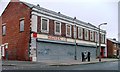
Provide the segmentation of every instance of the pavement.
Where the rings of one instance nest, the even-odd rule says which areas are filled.
[[[2,61],[2,66],[25,66],[23,65],[28,66],[33,65],[31,66],[39,64],[38,65],[46,66],[44,65],[57,66],[67,66],[76,65],[83,64],[87,64],[100,63],[99,60],[100,59],[91,59],[91,60],[89,63],[87,60],[84,62],[83,62],[80,60],[63,60],[65,61],[59,60],[46,60],[38,62],[26,61]],[[101,62],[117,61],[120,59],[104,58],[103,58],[102,57]]]

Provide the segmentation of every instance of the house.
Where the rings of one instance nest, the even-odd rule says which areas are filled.
[[[81,53],[87,51],[89,51],[91,54],[91,58],[95,58],[94,59],[99,56],[98,41],[98,31],[99,29],[95,26],[89,23],[84,22],[74,18],[64,15],[59,12],[55,12],[44,8],[39,5],[35,5],[20,1],[16,1],[18,2],[10,2],[2,14],[2,55],[3,53],[2,57],[5,61],[5,59],[14,60],[26,60],[26,61],[30,60],[34,61],[51,60],[73,60],[76,58],[77,60],[81,59]],[[101,42],[101,48],[103,57],[106,57],[107,55],[107,51],[105,42],[106,36],[106,31],[102,30],[100,30]]]
[[[120,46],[118,41],[115,40],[117,39],[113,39],[109,38],[107,40],[107,56],[110,57],[114,57],[112,58],[117,57],[119,56],[119,46]]]
[[[0,15],[0,61],[1,59],[1,51],[2,39],[2,19]]]

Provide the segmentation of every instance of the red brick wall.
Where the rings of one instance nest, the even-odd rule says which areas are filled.
[[[41,18],[42,17],[38,16],[38,25],[37,26],[38,30],[37,28],[38,33],[46,34],[54,36],[59,36],[66,37],[66,24],[62,22],[61,23],[61,35],[55,35],[54,30],[54,21],[56,20],[49,19],[49,33],[42,33],[41,30]],[[94,36],[94,41],[91,41],[90,38],[90,30],[88,30],[88,36],[89,34],[88,40],[85,40],[84,33],[84,27],[83,30],[83,39],[80,40],[83,40],[93,42],[95,42],[95,38]],[[71,32],[72,30],[71,34],[71,38],[75,39],[74,38],[74,25],[71,25]],[[78,26],[77,28],[77,40],[78,38]],[[94,35],[95,37],[95,34]],[[68,36],[68,38],[69,38],[69,37]]]
[[[66,27],[65,23],[61,23],[61,36],[66,37]]]
[[[49,35],[54,35],[54,20],[49,19]]]
[[[30,15],[31,9],[30,9],[25,5],[23,3],[17,2],[10,2],[9,4],[2,15],[2,20],[3,22],[1,23],[6,23],[6,35],[2,37],[2,43],[5,44],[3,43],[8,43],[8,55],[9,59],[13,60],[17,59],[18,60],[27,60],[29,59],[28,50],[29,46],[30,32]],[[20,32],[19,29],[19,20],[20,18],[24,18],[25,22],[24,32]]]
[[[39,15],[37,18],[38,23],[37,24],[37,32],[40,33],[41,31],[41,17]]]
[[[107,55],[108,57],[112,57],[113,55],[113,43],[109,40],[107,38]]]

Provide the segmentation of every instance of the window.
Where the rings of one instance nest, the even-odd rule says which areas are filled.
[[[90,40],[93,41],[94,41],[94,32],[92,31],[90,31]]]
[[[86,33],[84,33],[85,39],[86,40],[88,40],[88,30],[86,28],[84,32]]]
[[[48,33],[49,29],[49,20],[45,18],[41,18],[41,32],[43,32]]]
[[[20,22],[20,32],[24,31],[24,19],[21,19]]]
[[[98,42],[98,34],[99,33],[95,32],[95,42]]]
[[[6,35],[6,25],[3,25],[2,28],[2,35]]]
[[[74,38],[77,38],[77,27],[78,26],[74,25]]]
[[[55,20],[55,34],[60,35],[61,35],[61,23],[60,22],[56,22]]]
[[[101,43],[105,43],[105,35],[103,34],[101,34]]]
[[[83,30],[80,26],[78,29],[78,37],[79,39],[83,39]]]
[[[68,25],[67,23],[66,28],[66,36],[71,37],[71,25]]]

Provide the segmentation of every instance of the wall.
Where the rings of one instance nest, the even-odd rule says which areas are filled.
[[[113,43],[109,40],[107,38],[107,54],[108,52],[107,56],[110,57],[112,56],[113,52]]]
[[[14,59],[21,60],[28,60],[29,58],[28,49],[29,51],[29,47],[30,31],[30,15],[31,9],[27,7],[27,6],[22,3],[18,2],[10,2],[4,11],[2,15],[2,24],[5,24],[6,26],[6,35],[2,37],[2,44],[7,43],[8,43],[8,58],[11,60],[16,60]],[[25,21],[24,32],[20,32],[19,29],[19,22],[20,18],[24,18]]]

